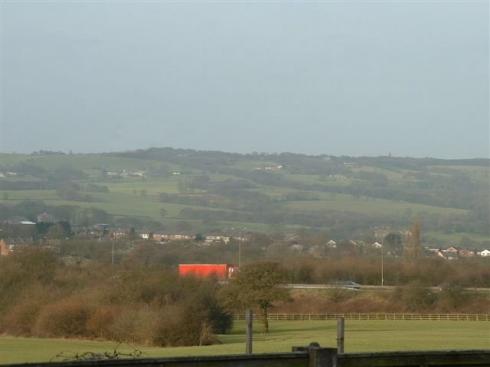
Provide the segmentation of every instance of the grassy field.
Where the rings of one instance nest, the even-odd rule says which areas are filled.
[[[346,326],[346,352],[408,350],[463,349],[490,349],[490,326],[489,322],[437,321],[347,321]],[[114,351],[118,343],[81,340],[19,338],[3,336],[0,340],[0,364],[40,361],[48,361],[63,351],[67,355],[89,351],[94,352]],[[255,353],[290,351],[293,345],[306,345],[315,340],[323,346],[335,346],[335,321],[285,321],[287,322],[271,322],[271,332],[267,335],[263,334],[257,323],[254,347]],[[231,334],[219,336],[222,344],[203,347],[155,348],[124,345],[118,346],[118,351],[127,353],[137,348],[143,352],[143,357],[231,354],[243,353],[244,349],[244,323],[238,323]]]
[[[341,194],[324,194],[323,196],[327,200],[307,201],[290,201],[287,208],[295,209],[299,211],[335,210],[366,214],[399,214],[409,210],[413,213],[443,214],[452,214],[459,215],[466,214],[467,210],[451,208],[445,208],[399,201],[370,198],[356,198],[351,195]]]

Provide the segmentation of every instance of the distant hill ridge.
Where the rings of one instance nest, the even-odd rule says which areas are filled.
[[[6,207],[5,212],[26,217],[20,208],[17,212],[13,208],[26,200],[41,202],[46,206],[37,208],[54,211],[69,206],[81,211],[89,208],[103,212],[106,220],[141,227],[181,229],[191,232],[245,228],[259,231],[309,229],[327,231],[333,236],[348,238],[364,235],[376,227],[405,228],[416,218],[422,220],[424,233],[429,240],[458,243],[464,241],[477,244],[489,241],[490,159],[451,159],[392,157],[356,157],[286,153],[254,153],[246,154],[171,148],[166,147],[122,152],[74,154],[55,152],[39,152],[31,154],[0,154],[0,204]],[[76,222],[80,220],[75,214],[64,214],[60,217]],[[96,221],[88,215],[86,221]]]

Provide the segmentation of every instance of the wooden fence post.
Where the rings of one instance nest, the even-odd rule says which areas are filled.
[[[253,313],[251,309],[247,309],[245,312],[246,326],[246,354],[252,354],[253,348],[252,349],[253,341]]]
[[[339,354],[343,354],[344,352],[344,334],[345,326],[344,317],[339,317],[337,320],[337,350]]]
[[[309,357],[308,360],[308,367],[337,367],[337,349],[333,348],[322,348],[316,343],[311,343],[309,347],[307,348]]]

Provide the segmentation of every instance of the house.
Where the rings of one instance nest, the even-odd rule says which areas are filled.
[[[141,177],[141,178],[145,177],[145,172],[143,171],[131,171],[133,172],[129,172],[129,176],[132,177]]]
[[[450,247],[444,250],[441,250],[441,251],[446,259],[450,260],[454,260],[458,258],[459,250],[459,249],[453,246],[450,246]]]
[[[53,223],[55,222],[55,218],[51,215],[46,212],[40,213],[42,214],[37,215],[37,222],[40,223]]]
[[[446,257],[442,251],[438,248],[428,248],[427,251],[432,254],[433,254],[438,257],[440,257],[444,259],[446,259]]]
[[[300,244],[294,244],[290,246],[290,249],[293,251],[299,252],[303,252],[304,248],[304,246]]]
[[[376,241],[377,242],[375,242],[370,245],[374,248],[375,248],[379,249],[383,247],[384,246],[380,243]]]
[[[268,166],[256,167],[255,170],[273,171],[277,171],[282,169],[283,167],[283,165],[270,165],[272,166]]]
[[[6,240],[2,240],[4,239],[0,240],[0,256],[8,256],[12,252],[10,247],[9,247],[5,241]]]
[[[471,257],[475,256],[475,252],[470,250],[465,249],[461,249],[458,254],[461,257]]]
[[[153,240],[156,241],[162,241],[162,236],[164,236],[160,233],[154,233],[153,236]]]
[[[456,247],[452,246],[444,250],[442,250],[442,252],[448,255],[450,254],[455,255],[457,255],[459,251]]]
[[[226,236],[212,235],[207,235],[209,236],[205,236],[205,242],[208,243],[222,242],[226,244],[228,244],[230,240],[230,237]]]
[[[24,225],[35,225],[36,223],[31,221],[25,220],[19,222],[21,223],[19,224]]]
[[[126,238],[128,235],[128,233],[126,231],[122,230],[115,230],[111,232],[110,237],[115,240],[120,239]]]
[[[189,240],[193,239],[193,236],[182,234],[162,234],[161,236],[161,240],[164,241],[174,241],[185,240]]]
[[[478,253],[479,256],[486,257],[490,257],[490,250],[486,249]]]
[[[333,240],[329,240],[327,243],[327,247],[332,248],[336,248],[337,246],[337,245],[336,241]]]

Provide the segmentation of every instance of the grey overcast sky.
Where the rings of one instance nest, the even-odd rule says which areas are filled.
[[[0,82],[0,152],[29,152],[42,149],[81,152],[99,152],[163,146],[238,152],[291,152],[340,155],[385,155],[452,158],[489,157],[489,1],[336,1],[306,2],[276,1],[239,2],[165,1],[0,1]]]

